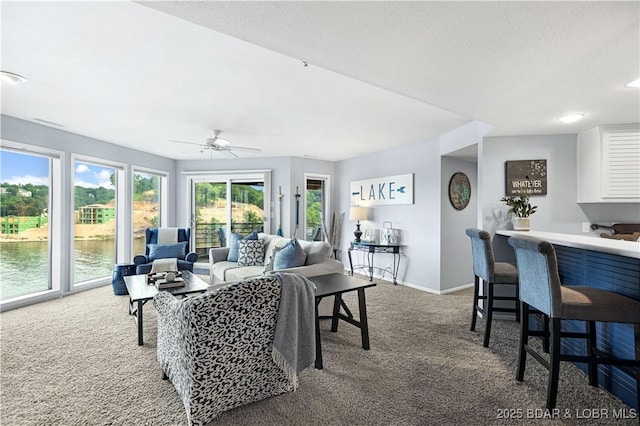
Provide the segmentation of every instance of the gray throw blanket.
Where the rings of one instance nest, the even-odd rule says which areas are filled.
[[[272,356],[274,361],[287,375],[294,385],[298,387],[298,379],[297,374],[311,365],[315,360],[315,285],[306,278],[298,274],[274,273],[281,285],[281,294],[279,308],[276,323]]]

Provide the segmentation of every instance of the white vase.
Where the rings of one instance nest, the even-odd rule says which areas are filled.
[[[530,218],[528,217],[525,218],[521,217],[512,217],[512,225],[514,230],[521,231],[526,231],[530,230]]]

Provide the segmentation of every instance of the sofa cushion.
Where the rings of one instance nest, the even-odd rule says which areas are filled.
[[[262,275],[263,265],[257,266],[247,266],[245,267],[228,269],[225,274],[225,281],[232,282],[238,281],[242,281],[248,278],[258,277]]]
[[[237,262],[221,261],[215,263],[211,266],[211,270],[213,274],[213,276],[217,278],[222,281],[227,281],[226,275],[228,270],[239,268]]]
[[[304,250],[307,254],[305,265],[310,265],[320,263],[331,257],[332,253],[332,247],[328,243],[320,241],[299,241],[300,245]]]
[[[300,245],[297,239],[293,238],[285,247],[275,253],[273,264],[273,270],[280,270],[304,265],[307,255]]]
[[[264,262],[264,241],[255,239],[246,239],[246,238],[239,241],[238,267],[251,266],[255,266],[259,265],[263,266]]]
[[[179,242],[181,243],[165,244],[148,244],[149,253],[148,257],[150,261],[157,259],[173,258],[184,259],[186,255],[186,248],[187,242]]]

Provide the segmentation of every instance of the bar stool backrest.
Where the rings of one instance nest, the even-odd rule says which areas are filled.
[[[557,264],[557,260],[554,248],[549,242],[526,237],[510,237],[508,242],[514,248],[519,276],[519,290],[520,300],[551,317],[561,317],[562,312],[561,285]]]
[[[471,240],[473,259],[473,264],[474,274],[486,282],[494,282],[495,262],[491,244],[491,238],[489,233],[483,230],[472,228],[468,228],[465,233],[471,238]]]

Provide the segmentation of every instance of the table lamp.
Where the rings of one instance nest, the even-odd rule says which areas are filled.
[[[351,220],[357,220],[356,229],[354,232],[355,242],[360,242],[361,240],[362,231],[360,229],[360,225],[359,220],[368,220],[367,208],[355,206],[356,207],[350,207],[350,211],[349,218]]]

